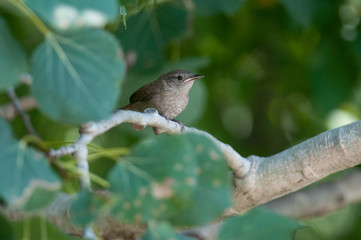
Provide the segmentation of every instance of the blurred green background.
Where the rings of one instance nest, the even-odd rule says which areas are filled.
[[[186,69],[207,76],[195,83],[190,95],[190,102],[187,109],[177,118],[187,126],[192,126],[208,132],[220,140],[229,144],[243,156],[254,155],[267,156],[277,153],[326,130],[359,120],[361,113],[361,39],[360,32],[361,0],[328,1],[324,0],[256,0],[252,1],[230,0],[138,1],[126,0],[119,3],[127,9],[126,23],[119,19],[106,27],[118,38],[126,57],[136,59],[135,64],[129,68],[119,101],[119,107],[127,104],[129,96],[142,85],[156,79],[160,74],[173,69]],[[313,221],[314,229],[302,230],[296,239],[361,239],[361,207],[353,206],[347,209]],[[42,36],[31,23],[8,7],[2,5],[0,12],[7,22],[13,34],[29,55],[42,40]],[[32,124],[45,141],[75,140],[78,135],[77,127],[63,125],[50,120],[36,109],[30,111]],[[137,133],[127,124],[118,127],[97,138],[94,142],[104,147],[129,147],[143,137],[154,133],[149,128]],[[91,162],[92,171],[103,177],[113,164],[113,160],[101,158]],[[26,132],[20,118],[16,118],[12,123],[15,134],[19,137],[24,136]],[[20,96],[28,94],[28,86],[19,86],[16,91]],[[3,93],[0,97],[1,105],[9,101]]]

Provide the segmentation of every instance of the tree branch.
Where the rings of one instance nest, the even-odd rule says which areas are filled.
[[[229,211],[228,214],[235,214],[244,212],[253,207],[298,190],[331,174],[357,165],[361,163],[360,133],[361,131],[361,120],[354,123],[322,133],[293,147],[275,155],[268,157],[251,156],[247,158],[251,163],[251,168],[248,174],[242,179],[236,177],[235,184],[234,199],[235,203],[234,208]]]
[[[11,101],[16,111],[20,116],[22,119],[27,130],[29,134],[33,135],[40,139],[39,135],[36,132],[32,125],[28,114],[23,110],[21,105],[19,101],[15,91],[13,87],[10,87],[7,92],[7,95]]]
[[[246,159],[242,157],[228,145],[219,141],[209,134],[193,128],[185,127],[185,132],[195,132],[205,135],[215,142],[225,156],[230,167],[235,170],[234,179],[234,207],[228,211],[225,215],[242,213],[254,207],[295,191],[316,181],[330,174],[356,165],[361,163],[361,149],[359,145],[360,139],[361,121],[325,132],[278,154],[266,158],[255,156],[251,156]],[[142,125],[150,125],[160,128],[169,134],[178,134],[182,133],[180,125],[172,121],[167,120],[155,112],[142,113],[124,110],[119,110],[111,115],[109,119],[97,122],[92,122],[81,126],[79,138],[72,144],[49,152],[51,157],[59,157],[69,153],[76,156],[97,136],[117,125],[126,122]],[[334,191],[329,191],[330,187],[324,185],[322,190],[304,190],[309,199],[320,199],[320,196],[324,198],[324,202],[329,202],[329,211],[353,202],[361,201],[361,192],[360,181],[360,172],[351,177],[345,178],[343,183],[332,182]],[[114,234],[115,225],[118,233],[140,234],[139,226],[135,227],[120,223],[110,217],[105,217],[96,223],[98,230],[103,234]],[[63,210],[56,212],[61,216],[55,218],[55,223],[59,222],[61,217],[65,218],[66,228],[59,227],[66,232],[80,231],[70,224],[67,213],[69,206],[70,196],[62,194],[64,203],[64,195],[66,204],[57,203],[58,199],[55,200],[56,205]],[[299,197],[290,197],[290,202],[280,204],[276,202],[285,200],[277,200],[269,204],[271,208],[279,211],[286,215],[304,217],[298,213],[288,214],[282,206],[287,205],[291,209],[292,204],[299,204]],[[311,216],[315,213],[324,212],[319,209],[325,206],[315,204],[307,205],[309,209],[306,216]],[[210,225],[200,228],[204,230],[197,229],[193,232],[215,232],[215,230],[205,230],[213,227]],[[345,184],[350,187],[347,191],[342,187],[334,188],[335,184],[341,185]],[[333,194],[338,197],[329,198]],[[89,179],[82,179],[83,183]],[[54,211],[50,207],[48,211]],[[54,218],[48,215],[50,220]],[[327,195],[325,192],[327,187]]]
[[[88,170],[89,168],[87,160],[88,151],[87,150],[87,144],[91,142],[95,137],[103,133],[113,127],[125,122],[134,123],[141,125],[149,125],[161,128],[165,132],[169,134],[178,134],[182,133],[182,129],[180,125],[174,121],[170,121],[159,115],[155,109],[147,109],[145,113],[141,113],[133,111],[124,110],[120,110],[112,114],[109,119],[97,122],[92,122],[82,125],[79,130],[80,134],[79,138],[72,144],[56,150],[50,150],[48,154],[51,157],[60,157],[67,154],[72,154],[77,161],[78,169],[81,174],[80,182],[82,187],[90,189],[90,179]],[[250,165],[248,161],[242,157],[229,146],[219,141],[209,134],[199,130],[191,128],[185,128],[185,132],[196,132],[204,135],[211,139],[220,149],[224,154],[230,167],[232,168],[237,176],[242,177],[246,175]],[[88,226],[82,235],[91,232]]]
[[[355,169],[340,177],[331,181],[316,184],[306,189],[303,189],[296,192],[274,200],[265,204],[265,207],[274,212],[297,219],[301,219],[315,217],[341,209],[351,204],[357,203],[361,203],[361,171]],[[187,235],[195,237],[198,239],[207,240],[215,240],[224,221],[215,223],[182,232]]]
[[[274,200],[267,203],[264,205],[269,209],[283,215],[298,219],[301,219],[315,217],[340,209],[352,204],[361,202],[361,171],[357,169],[353,169],[342,176],[327,182],[320,183],[308,188],[296,192]]]
[[[17,115],[18,114],[16,109],[12,103],[7,103],[9,104],[5,104],[0,107],[0,115],[5,119],[9,120],[9,121],[14,119]],[[21,109],[23,109],[25,111],[30,110],[36,107],[36,103],[34,98],[31,96],[26,96],[18,99]]]
[[[176,122],[167,120],[163,117],[159,115],[157,111],[150,111],[143,113],[126,110],[119,110],[112,114],[109,119],[97,122],[86,123],[80,127],[80,137],[72,144],[56,150],[50,150],[49,156],[54,157],[59,157],[68,154],[72,154],[92,141],[97,136],[105,132],[111,128],[126,122],[131,123],[135,123],[141,125],[148,125],[160,128],[166,133],[171,134],[181,134],[182,132],[181,126]],[[219,141],[209,134],[207,133],[193,128],[185,127],[185,132],[195,132],[206,136],[212,140],[224,154],[227,160],[228,165],[232,168],[237,176],[241,178],[246,175],[250,168],[250,164],[246,159],[242,157],[230,146]]]

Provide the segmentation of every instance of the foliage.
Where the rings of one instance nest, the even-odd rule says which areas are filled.
[[[0,117],[0,127],[1,131],[0,142],[0,147],[1,157],[0,155],[1,166],[0,173],[2,177],[0,184],[0,196],[6,203],[14,207],[30,210],[42,207],[50,203],[55,192],[59,191],[60,183],[58,176],[50,169],[44,156],[32,149],[26,146],[26,143],[17,141],[12,137],[8,124]]]
[[[154,219],[170,219],[173,224],[181,226],[188,226],[204,224],[220,215],[226,208],[231,206],[230,184],[231,180],[228,174],[224,158],[211,141],[202,136],[194,134],[188,134],[181,136],[175,136],[171,138],[164,136],[155,139],[142,141],[139,145],[135,146],[131,154],[120,161],[111,171],[108,179],[111,184],[110,190],[115,193],[119,203],[112,212],[121,219],[130,222],[148,221]]]
[[[189,107],[178,117],[182,122],[204,130],[231,145],[244,156],[251,154],[268,155],[276,153],[320,132],[358,119],[361,115],[360,75],[361,53],[359,30],[360,1],[264,0],[249,1],[241,0],[186,0],[151,1],[147,0],[61,0],[0,0],[0,104],[9,103],[5,91],[13,86],[20,97],[30,94],[36,99],[37,108],[29,112],[33,125],[43,140],[35,140],[27,135],[23,122],[18,117],[9,124],[0,118],[0,157],[1,167],[0,196],[1,202],[26,211],[44,209],[58,192],[77,193],[69,214],[75,224],[84,226],[110,212],[117,218],[125,222],[147,223],[149,228],[142,239],[187,239],[182,235],[176,234],[175,227],[199,225],[212,221],[231,205],[231,182],[223,157],[217,148],[207,139],[199,135],[167,136],[154,136],[150,128],[137,133],[128,126],[121,126],[97,138],[90,147],[89,159],[93,189],[109,189],[112,195],[104,197],[79,188],[75,163],[70,156],[55,160],[46,158],[46,150],[64,145],[76,139],[78,124],[103,119],[119,106],[125,105],[133,91],[171,69],[184,68],[207,76],[195,84],[191,92]],[[299,227],[295,221],[261,211],[254,211],[240,218],[231,218],[222,227],[219,239],[230,239],[241,235],[253,239],[264,234],[289,237]],[[14,223],[0,216],[0,239],[73,239],[61,233],[44,219],[27,219]],[[342,232],[330,229],[334,238],[360,239],[360,232],[353,229]],[[23,73],[30,73],[33,81],[30,87],[22,85]],[[360,222],[360,211],[353,211],[350,216]],[[269,229],[276,223],[283,223],[279,230]],[[132,58],[136,59],[134,65],[130,64]],[[249,231],[256,226],[259,231]]]
[[[118,57],[121,51],[114,38],[105,32],[100,30],[80,30],[70,34],[47,34],[45,41],[33,52],[31,73],[35,80],[31,89],[33,94],[36,99],[40,109],[55,120],[67,123],[78,124],[91,120],[98,120],[108,116],[110,111],[115,108],[115,102],[118,96],[120,81],[124,74],[124,61]],[[100,41],[105,45],[98,45]]]
[[[226,220],[222,226],[218,236],[218,239],[234,240],[248,238],[256,240],[271,239],[291,239],[295,231],[301,227],[301,226],[296,220],[290,219],[284,217],[267,211],[263,209],[254,209],[242,216],[233,217]],[[262,231],[258,230],[262,228]]]
[[[3,79],[0,83],[0,89],[3,90],[10,86],[18,83],[20,79],[19,77],[26,69],[26,59],[25,55],[23,51],[19,45],[15,40],[11,34],[4,20],[0,18],[0,30],[2,38],[0,40],[0,48],[1,53],[0,60],[2,64],[0,66],[0,73]]]

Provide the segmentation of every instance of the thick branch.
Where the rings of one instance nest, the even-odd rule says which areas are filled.
[[[352,204],[361,202],[361,171],[355,169],[350,171],[342,177],[330,181],[321,183],[274,200],[265,204],[265,206],[271,210],[283,215],[298,219],[310,218],[322,215],[345,207]]]
[[[308,140],[282,152],[266,158],[263,157],[251,156],[247,159],[251,162],[251,169],[244,179],[235,179],[235,187],[234,196],[235,206],[229,213],[231,214],[244,212],[253,207],[298,190],[319,180],[330,174],[352,167],[361,163],[360,133],[361,131],[361,121],[359,121],[339,128],[330,130]]]
[[[313,185],[311,187],[304,189],[274,200],[265,204],[265,207],[272,211],[283,215],[289,217],[300,219],[315,217],[341,209],[351,204],[357,203],[361,203],[361,171],[356,169],[350,171],[343,176],[331,181]],[[204,240],[215,240],[224,221],[185,231],[186,234]]]

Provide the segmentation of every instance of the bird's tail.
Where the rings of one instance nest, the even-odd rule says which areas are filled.
[[[118,110],[132,110],[132,109],[131,105],[133,104],[129,104],[125,106],[117,109]]]

